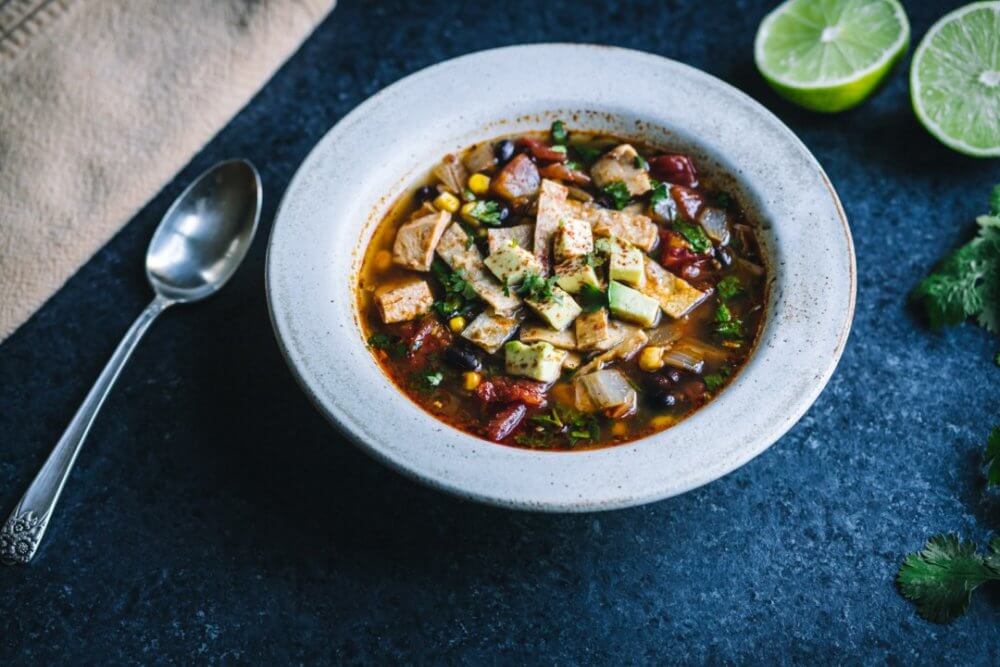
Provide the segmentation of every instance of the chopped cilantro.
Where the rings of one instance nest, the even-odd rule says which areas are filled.
[[[723,386],[725,382],[725,377],[720,373],[715,373],[711,374],[707,374],[702,378],[706,386],[709,391],[714,392]]]
[[[551,138],[553,143],[557,145],[566,145],[568,138],[568,134],[566,130],[564,122],[560,120],[555,120],[551,126]]]
[[[560,153],[567,153],[567,147],[563,145],[554,145],[548,148],[550,148],[550,150]]]
[[[491,226],[499,226],[503,220],[502,216],[503,214],[501,206],[498,202],[490,200],[481,200],[475,202],[467,212],[469,216],[483,224]]]
[[[958,324],[969,318],[976,318],[978,323],[992,333],[1000,333],[1000,184],[993,188],[990,198],[991,214],[977,217],[979,231],[975,238],[948,256],[933,273],[923,279],[913,291],[912,298],[922,304],[932,327]]]
[[[729,340],[742,338],[743,330],[742,322],[734,315],[725,303],[720,303],[717,308],[715,315],[715,331],[720,337]]]
[[[440,385],[444,378],[443,372],[437,371],[435,372],[428,372],[423,375],[423,379],[428,386],[432,387],[436,387]]]
[[[703,230],[700,225],[690,223],[680,220],[676,220],[673,224],[673,229],[681,235],[688,243],[694,252],[699,253],[704,253],[712,247],[712,243]]]
[[[509,295],[511,288],[519,295],[524,297],[533,301],[544,301],[554,297],[553,289],[556,284],[557,278],[553,276],[549,278],[544,278],[533,272],[528,272],[524,277],[522,281],[516,285],[504,284],[504,291],[505,295]]]
[[[594,268],[598,268],[606,263],[606,258],[594,252],[591,252],[584,255],[584,263],[588,266]]]
[[[620,181],[615,181],[603,187],[603,192],[610,198],[612,205],[616,210],[620,210],[627,206],[630,200],[630,194],[628,188],[624,182]]]
[[[577,296],[578,301],[583,311],[589,313],[599,310],[608,305],[608,299],[606,291],[592,285],[584,283],[579,294]]]
[[[647,160],[640,155],[637,154],[634,160],[634,164],[635,168],[647,171],[649,170],[649,164]]]
[[[482,305],[474,289],[461,272],[452,272],[442,260],[434,259],[431,268],[433,275],[437,278],[445,292],[444,299],[434,302],[434,308],[443,318],[449,318],[455,315],[468,315]]]
[[[367,341],[369,346],[376,349],[384,351],[392,358],[401,358],[406,355],[407,349],[400,337],[395,335],[382,333],[377,333],[370,336]]]
[[[550,411],[533,415],[530,420],[535,427],[515,438],[518,444],[536,448],[550,448],[560,443],[573,447],[584,441],[596,442],[600,437],[600,423],[596,415],[583,413],[567,407],[553,407]]]
[[[664,221],[669,222],[674,222],[678,217],[678,213],[676,203],[671,196],[667,184],[659,182],[654,180],[650,198],[650,207],[655,214]]]
[[[576,161],[570,160],[566,162],[565,161],[564,165],[568,170],[573,171],[579,171],[582,165]]]
[[[725,301],[730,299],[744,290],[738,277],[731,275],[720,280],[716,287],[720,299]]]

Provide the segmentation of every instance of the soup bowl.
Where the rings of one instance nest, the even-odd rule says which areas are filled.
[[[631,506],[676,495],[721,477],[764,451],[798,421],[822,390],[837,365],[849,333],[855,298],[855,260],[849,227],[835,191],[815,158],[780,120],[748,96],[708,74],[658,56],[609,47],[557,44],[510,47],[473,54],[425,69],[384,89],[348,114],[321,139],[298,170],[280,204],[269,242],[266,273],[268,302],[278,343],[296,379],[321,412],[358,446],[390,466],[426,484],[469,499],[512,508],[548,511],[593,511]],[[769,290],[765,322],[756,349],[739,376],[714,400],[672,428],[629,444],[578,452],[533,451],[495,444],[463,433],[426,413],[396,388],[367,349],[361,328],[355,289],[365,249],[377,225],[398,198],[445,154],[500,135],[545,129],[558,117],[573,128],[634,138],[688,152],[709,172],[732,176],[731,190],[760,224],[758,234],[768,265]]]

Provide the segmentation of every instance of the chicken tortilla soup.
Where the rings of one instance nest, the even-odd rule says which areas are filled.
[[[447,154],[424,181],[401,198],[377,228],[364,257],[357,290],[361,323],[373,356],[400,390],[427,412],[458,429],[498,443],[531,449],[574,450],[614,445],[640,438],[674,425],[721,393],[750,356],[762,325],[768,278],[754,223],[721,181],[701,172],[691,157],[643,143],[570,130],[559,120],[548,130],[473,145],[460,154]]]

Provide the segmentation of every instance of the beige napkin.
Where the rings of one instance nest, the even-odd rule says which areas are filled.
[[[248,100],[295,50],[333,6],[335,0],[0,0],[0,341],[13,332],[165,184]]]

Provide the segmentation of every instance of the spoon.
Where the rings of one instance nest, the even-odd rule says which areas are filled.
[[[151,240],[146,256],[146,274],[156,296],[127,332],[50,455],[0,531],[0,561],[9,564],[27,564],[36,553],[57,502],[92,423],[119,374],[143,335],[158,315],[174,304],[197,302],[217,292],[235,272],[250,247],[258,223],[262,196],[259,175],[252,164],[244,160],[233,160],[217,164],[205,172],[181,193],[166,213]]]

